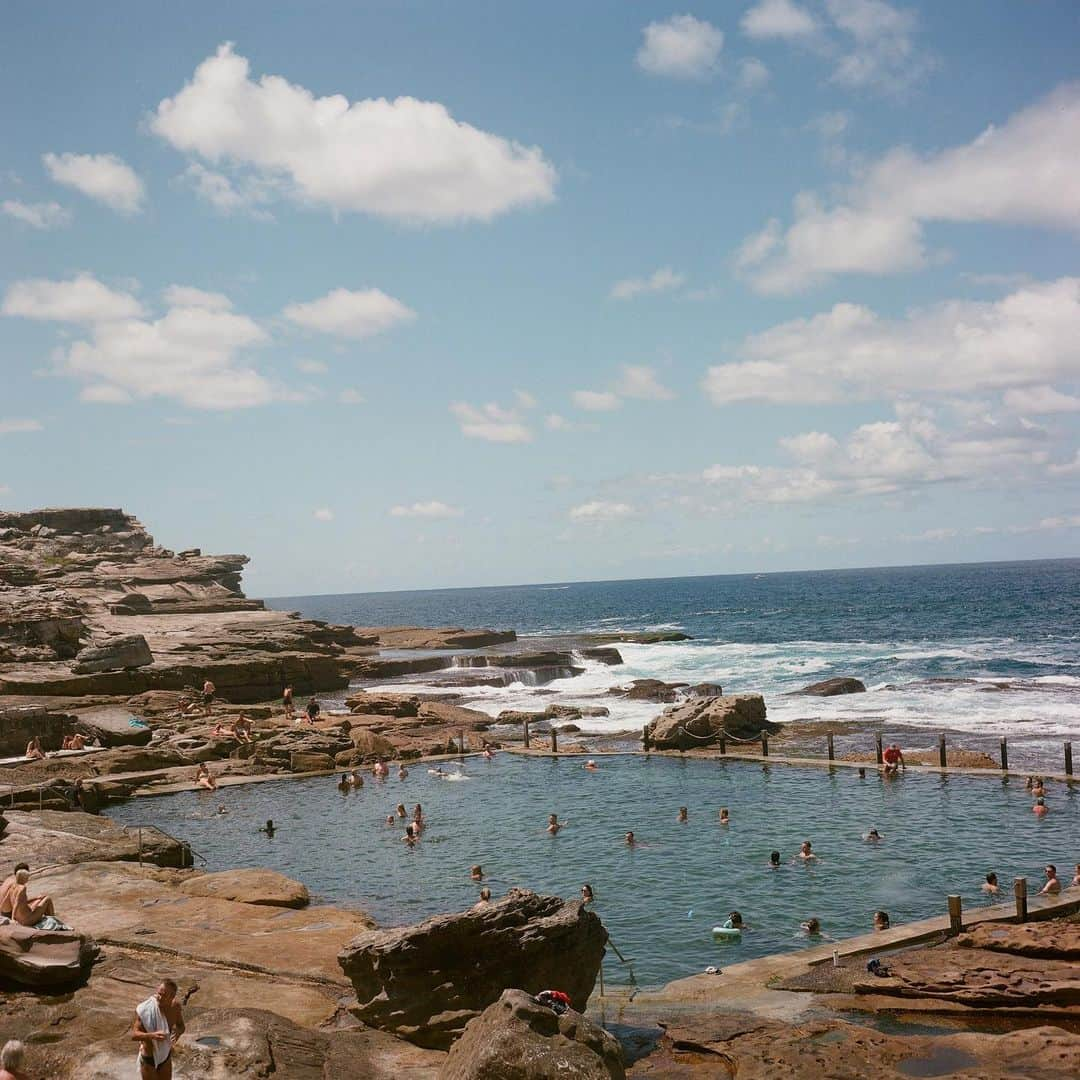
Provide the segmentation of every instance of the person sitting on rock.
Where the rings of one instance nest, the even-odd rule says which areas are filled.
[[[1045,874],[1047,879],[1042,889],[1040,890],[1039,895],[1058,895],[1061,891],[1061,883],[1057,875],[1056,867],[1052,864],[1048,864],[1045,869]]]
[[[35,736],[28,742],[25,754],[26,758],[32,760],[40,760],[45,759],[46,755],[41,746],[40,737]]]
[[[8,1040],[0,1050],[0,1080],[30,1080],[29,1074],[23,1071],[23,1067],[25,1059],[25,1046],[20,1040]]]
[[[997,896],[1000,892],[997,876],[993,871],[986,874],[984,883],[980,887],[982,892],[990,896]]]
[[[11,917],[13,921],[27,927],[35,927],[45,916],[55,916],[53,900],[47,895],[35,898],[27,897],[27,884],[29,880],[29,873],[27,869],[19,869],[15,875],[15,884],[10,893],[11,909]]]
[[[60,750],[71,750],[71,736],[67,735],[63,739],[62,744]]]
[[[83,750],[86,745],[86,738],[80,733],[76,732],[70,736],[70,744],[69,748],[73,750]]]
[[[223,721],[219,720],[211,731],[210,733],[211,737],[225,737],[235,734],[233,730],[226,727]]]
[[[248,743],[252,742],[252,722],[246,715],[242,715],[236,719],[232,727],[232,734],[236,737],[239,742],[244,742]]]
[[[1073,880],[1072,878],[1071,887],[1080,887],[1080,862],[1075,867],[1075,874]]]
[[[320,715],[321,707],[317,699],[314,696],[309,699],[305,708],[309,723],[314,724]]]
[[[207,764],[204,762],[199,764],[195,780],[196,786],[206,790],[217,790],[217,783],[209,769]]]
[[[882,770],[884,775],[895,775],[901,766],[906,772],[906,764],[901,749],[897,743],[892,743],[883,751],[882,756],[883,765]]]
[[[0,886],[0,916],[10,918],[12,913],[12,895],[16,882],[16,875],[21,871],[29,871],[29,865],[25,862],[19,862],[14,867],[11,875],[6,878]]]

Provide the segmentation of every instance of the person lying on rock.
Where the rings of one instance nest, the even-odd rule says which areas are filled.
[[[176,1000],[177,984],[171,979],[165,979],[158,987],[154,995],[139,1004],[136,1009],[131,1038],[140,1044],[138,1059],[141,1080],[171,1080],[172,1074],[171,1052],[176,1041],[186,1030],[180,1003]]]
[[[47,916],[55,916],[53,901],[48,895],[35,898],[27,897],[27,884],[29,880],[29,870],[20,868],[15,875],[15,884],[10,893],[11,917],[13,921],[27,927],[34,927]]]
[[[26,758],[32,760],[43,760],[46,756],[41,745],[40,738],[35,736],[28,742],[25,754]]]

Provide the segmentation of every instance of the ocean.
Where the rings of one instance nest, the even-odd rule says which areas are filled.
[[[624,701],[608,692],[639,677],[690,683],[719,682],[728,693],[762,692],[772,721],[852,721],[859,725],[928,732],[946,731],[975,737],[968,745],[996,746],[1000,734],[1018,739],[1049,768],[1060,756],[1061,740],[1080,735],[1080,559],[593,582],[276,598],[269,605],[340,624],[513,628],[523,640],[660,630],[681,630],[693,640],[652,645],[618,644],[625,664],[611,667],[582,659],[584,673],[537,686],[521,681],[505,687],[455,687],[462,703],[495,714],[504,709],[542,709],[553,701],[605,705],[611,715],[578,721],[586,734],[636,730],[660,710],[656,704]],[[866,685],[868,693],[821,699],[790,694],[802,686],[835,676],[854,676]],[[424,692],[447,689],[445,671],[381,682],[386,688]]]

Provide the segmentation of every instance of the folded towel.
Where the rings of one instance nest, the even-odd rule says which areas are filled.
[[[136,1012],[144,1030],[148,1032],[169,1032],[169,1025],[161,1009],[156,996],[152,996],[137,1006]],[[171,1036],[167,1039],[152,1041],[154,1062],[155,1068],[164,1063],[170,1054],[172,1047],[172,1040]]]
[[[47,931],[71,931],[73,928],[65,924],[54,916],[47,915],[34,925],[33,929]]]

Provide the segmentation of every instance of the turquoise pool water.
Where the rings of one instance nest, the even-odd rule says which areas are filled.
[[[275,782],[141,799],[110,809],[110,816],[127,825],[157,825],[190,842],[214,870],[245,864],[271,868],[304,881],[315,896],[334,903],[359,907],[387,926],[469,906],[479,895],[468,868],[479,862],[496,895],[513,884],[575,898],[586,881],[596,890],[595,908],[642,985],[656,985],[724,963],[807,946],[798,924],[817,916],[826,935],[841,937],[871,930],[874,909],[887,909],[894,923],[945,913],[947,892],[961,892],[966,908],[986,903],[979,889],[986,871],[995,870],[1008,895],[1014,875],[1027,874],[1032,891],[1042,886],[1044,864],[1053,861],[1067,884],[1080,857],[1080,796],[1057,783],[1048,787],[1049,816],[1036,819],[1023,784],[989,777],[910,775],[886,783],[871,770],[860,780],[856,771],[635,756],[601,756],[598,772],[585,771],[580,758],[528,759],[500,754],[493,762],[468,759],[463,781],[431,777],[425,765],[414,766],[406,780],[367,781],[361,791],[342,796],[331,778]],[[398,802],[423,805],[428,827],[414,849],[401,842],[403,827],[383,823]],[[715,944],[710,932],[735,908],[751,928],[734,944]],[[791,863],[802,840],[810,839],[821,860],[809,865]],[[544,831],[551,811],[567,824],[555,838]],[[608,980],[624,982],[620,964],[605,961]],[[279,827],[272,840],[256,831],[268,817]],[[872,826],[885,837],[879,845],[861,839]],[[719,807],[729,807],[732,824],[718,825]],[[767,865],[774,848],[783,856],[779,870]],[[632,829],[639,844],[628,849],[622,837]],[[679,806],[688,806],[689,822],[676,822]]]

